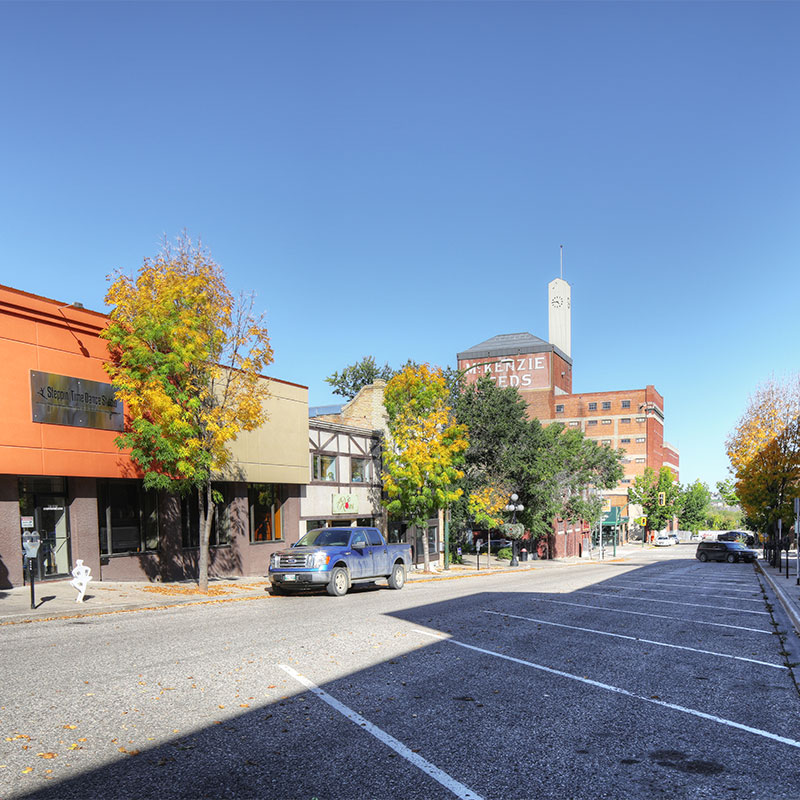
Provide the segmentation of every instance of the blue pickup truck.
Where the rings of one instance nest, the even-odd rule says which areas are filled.
[[[331,596],[344,596],[353,583],[386,577],[390,588],[401,589],[405,584],[407,568],[411,565],[411,548],[409,544],[388,544],[379,530],[373,527],[328,527],[309,531],[289,549],[276,552],[271,555],[268,574],[274,594],[284,594],[290,591],[325,586]]]

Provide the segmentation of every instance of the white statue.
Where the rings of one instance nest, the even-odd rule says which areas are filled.
[[[73,579],[69,584],[79,592],[76,602],[83,602],[86,589],[91,578],[91,570],[89,566],[84,565],[82,559],[77,559],[75,568],[72,571]]]

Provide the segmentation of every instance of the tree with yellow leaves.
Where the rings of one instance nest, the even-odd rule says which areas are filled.
[[[384,404],[387,411],[389,436],[384,449],[384,486],[387,496],[385,504],[391,515],[410,520],[422,533],[425,570],[429,568],[427,533],[428,520],[440,509],[444,508],[463,493],[456,483],[464,475],[458,468],[468,444],[466,426],[456,424],[446,400],[449,390],[441,369],[424,364],[407,366],[390,380],[385,389]]]
[[[253,314],[253,297],[235,300],[226,285],[223,272],[201,245],[193,243],[184,233],[172,248],[167,241],[154,259],[147,259],[134,277],[117,272],[105,299],[112,308],[110,322],[103,334],[111,357],[105,368],[127,410],[126,430],[116,439],[118,447],[131,450],[131,459],[142,470],[145,488],[187,493],[196,488],[201,533],[197,577],[202,591],[207,591],[210,535],[218,497],[212,489],[212,478],[231,461],[227,445],[241,431],[253,430],[265,421],[263,402],[269,391],[261,372],[273,360],[264,318]]]
[[[735,489],[750,524],[765,532],[773,539],[778,519],[790,520],[792,516],[792,499],[800,494],[800,374],[781,382],[771,378],[759,387],[749,399],[747,409],[726,441],[727,452],[735,478]]]

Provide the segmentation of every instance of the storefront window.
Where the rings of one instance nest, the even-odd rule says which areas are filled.
[[[281,502],[278,484],[250,484],[248,488],[250,535],[250,542],[274,541],[283,539]]]
[[[213,484],[212,489],[222,495],[222,501],[216,504],[212,521],[212,527],[209,539],[210,546],[223,546],[230,543],[231,513],[231,502],[233,498],[233,488],[231,484]],[[200,517],[198,505],[198,492],[195,488],[189,495],[182,497],[181,502],[182,530],[182,547],[187,548],[199,547],[200,539]],[[205,495],[203,500],[205,508]]]
[[[350,458],[351,465],[351,483],[365,483],[369,481],[369,469],[370,463],[368,458],[352,457]]]
[[[140,480],[110,480],[98,480],[98,507],[100,550],[101,554],[106,555],[154,551],[158,549],[158,510],[157,493],[150,491],[145,491]]]
[[[337,481],[336,456],[320,454],[314,454],[312,457],[312,480],[317,481]]]
[[[328,527],[330,526],[328,521],[323,519],[324,520],[306,520],[306,532],[320,528]]]

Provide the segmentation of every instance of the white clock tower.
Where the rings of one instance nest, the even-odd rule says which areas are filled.
[[[562,278],[556,278],[548,284],[549,336],[549,342],[559,348],[567,357],[571,359],[571,286]]]

